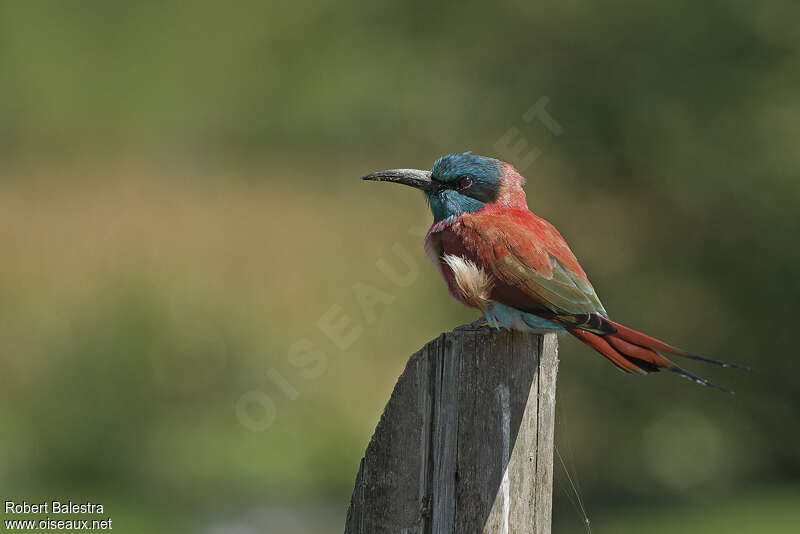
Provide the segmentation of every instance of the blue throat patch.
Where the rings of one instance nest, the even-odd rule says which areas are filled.
[[[474,155],[467,152],[459,154],[448,154],[438,159],[432,169],[432,181],[437,187],[425,194],[436,222],[450,217],[478,211],[484,207],[487,202],[491,202],[498,197],[502,172],[502,162],[492,158]]]

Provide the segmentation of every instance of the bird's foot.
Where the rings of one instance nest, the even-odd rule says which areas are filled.
[[[490,303],[484,311],[484,316],[477,319],[471,323],[457,327],[453,330],[459,331],[466,330],[480,330],[486,328],[498,330],[502,328],[506,328],[503,323],[502,318],[498,313],[499,309],[495,307],[495,303]]]
[[[504,316],[510,308],[493,301],[489,303],[484,312],[487,325],[497,330],[504,329],[502,328],[509,329],[507,317]]]

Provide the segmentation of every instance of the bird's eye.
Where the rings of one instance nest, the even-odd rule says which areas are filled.
[[[460,176],[457,183],[458,189],[465,189],[471,186],[472,184],[472,179],[469,175]]]

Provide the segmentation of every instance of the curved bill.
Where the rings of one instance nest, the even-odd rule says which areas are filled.
[[[413,187],[425,191],[429,190],[431,186],[431,171],[412,169],[391,169],[383,171],[372,173],[362,177],[362,180],[395,182]]]

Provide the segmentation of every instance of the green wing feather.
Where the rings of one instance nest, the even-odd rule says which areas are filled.
[[[507,284],[515,287],[555,314],[571,314],[606,313],[604,308],[591,284],[569,269],[550,253],[547,259],[552,267],[552,273],[550,277],[545,276],[518,257],[512,247],[508,254],[493,261],[490,265],[493,275]]]

